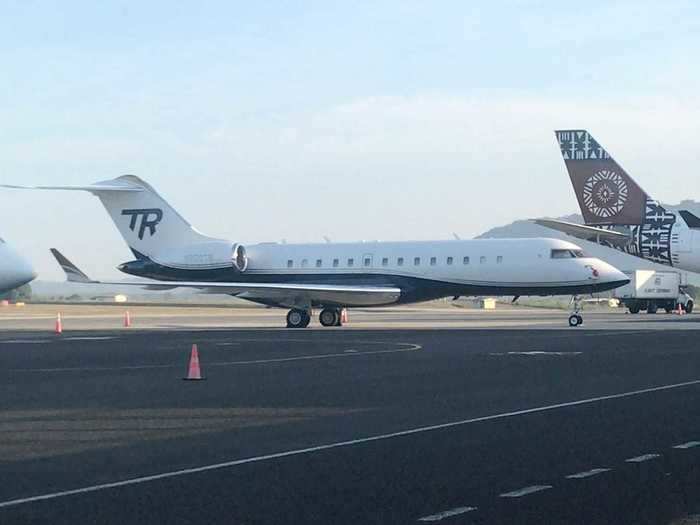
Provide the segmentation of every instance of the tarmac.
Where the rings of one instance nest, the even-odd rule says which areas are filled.
[[[52,334],[55,307],[28,307],[0,313],[0,524],[11,523],[188,523],[264,524],[272,523],[665,524],[700,511],[700,386],[699,315],[630,315],[604,310],[584,314],[584,327],[566,327],[566,312],[518,308],[488,311],[412,307],[352,312],[346,328],[279,329],[285,312],[265,309],[132,309],[133,327],[120,327],[124,308],[81,310],[64,307],[64,334]],[[184,381],[191,344],[197,343],[205,381]]]

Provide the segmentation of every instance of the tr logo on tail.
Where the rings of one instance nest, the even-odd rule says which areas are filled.
[[[147,209],[126,209],[122,210],[121,215],[130,216],[130,220],[129,227],[131,231],[135,231],[138,218],[141,217],[141,219],[138,234],[139,239],[143,239],[146,229],[149,229],[150,236],[154,235],[156,231],[156,227],[163,218],[163,211],[158,208],[151,208]]]

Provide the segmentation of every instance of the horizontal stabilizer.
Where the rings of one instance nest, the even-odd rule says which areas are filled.
[[[132,186],[117,184],[113,183],[117,181],[107,181],[110,183],[99,183],[82,186],[26,186],[18,185],[0,184],[0,187],[14,189],[43,190],[64,190],[73,191],[104,192],[140,192],[145,190],[143,188],[136,186]]]
[[[623,233],[611,230],[551,219],[534,219],[532,222],[551,229],[562,232],[568,235],[585,240],[595,242],[599,242],[603,241],[616,246],[626,246],[630,241],[630,237]]]
[[[680,210],[679,213],[689,228],[694,229],[700,229],[700,218],[690,212],[686,210]]]

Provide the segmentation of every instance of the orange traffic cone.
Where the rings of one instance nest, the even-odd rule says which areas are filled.
[[[62,334],[63,329],[62,324],[61,314],[59,313],[58,313],[56,318],[55,325],[55,334],[59,335]]]
[[[197,344],[193,344],[189,363],[188,373],[184,380],[203,380],[200,367],[199,360]]]
[[[127,310],[125,313],[124,318],[124,322],[123,326],[127,328],[131,326],[131,320],[129,311]]]
[[[341,323],[343,324],[348,322],[348,317],[347,310],[348,309],[344,308],[341,311]]]

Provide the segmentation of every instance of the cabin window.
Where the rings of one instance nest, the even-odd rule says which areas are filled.
[[[321,268],[322,266],[322,259],[317,259],[316,262],[316,268]]]
[[[469,256],[465,256],[464,258],[463,256],[463,264],[466,265],[470,264],[470,258]]]
[[[397,260],[397,265],[399,266],[403,266],[404,262],[404,258],[402,257],[398,257]]]
[[[339,266],[339,259],[335,258],[334,257],[332,264],[333,267],[336,268]]]
[[[287,259],[287,268],[292,268],[293,266],[293,260],[289,259],[288,261]]]
[[[448,265],[452,265],[453,263],[453,257],[450,256],[446,258],[446,264]]]
[[[551,258],[555,259],[576,258],[585,257],[585,254],[580,250],[557,249],[553,249],[551,252]]]
[[[387,257],[383,257],[385,258],[382,258],[382,266],[388,266],[389,259]]]
[[[371,258],[367,257],[365,257],[363,263],[365,267],[370,267],[371,265]]]
[[[354,259],[352,258],[348,258],[347,261],[347,266],[349,267],[353,267],[354,265]]]
[[[430,260],[430,264],[431,266],[435,266],[437,262],[437,261],[436,257],[431,257]]]
[[[487,256],[481,256],[480,259],[480,264],[482,264],[486,263],[487,258],[485,257]]]
[[[501,264],[503,261],[503,256],[497,256],[496,261],[497,264]]]
[[[414,257],[414,266],[419,266],[421,262],[421,261],[420,257]]]

